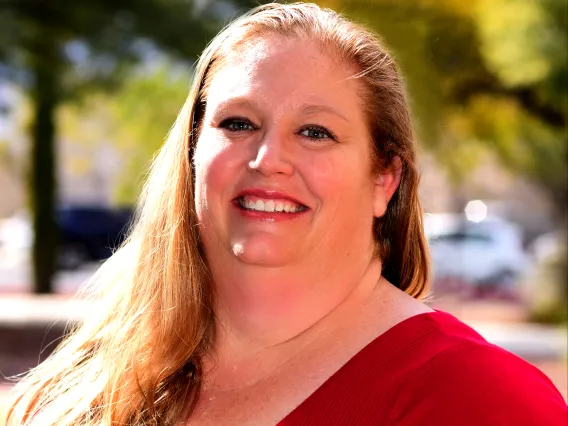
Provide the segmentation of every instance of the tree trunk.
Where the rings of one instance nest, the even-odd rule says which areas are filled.
[[[56,193],[55,129],[55,113],[58,102],[58,69],[59,57],[55,43],[49,37],[45,37],[38,42],[33,61],[33,70],[35,79],[33,92],[34,114],[32,137],[31,186],[30,190],[33,219],[34,238],[33,243],[33,265],[34,293],[53,293],[53,278],[56,270],[57,230],[55,219]]]

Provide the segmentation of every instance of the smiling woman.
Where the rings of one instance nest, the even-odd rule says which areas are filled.
[[[101,269],[91,285],[101,304],[97,314],[73,332],[48,360],[22,380],[9,416],[13,425],[286,425],[561,424],[568,414],[563,399],[545,376],[528,364],[494,346],[450,315],[434,311],[420,301],[428,289],[428,256],[422,224],[414,140],[402,83],[394,63],[375,36],[331,11],[310,4],[270,5],[258,7],[229,26],[209,45],[199,62],[191,92],[154,166],[139,206],[139,218],[128,241]]]

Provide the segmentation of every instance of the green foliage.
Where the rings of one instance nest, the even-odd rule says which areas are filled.
[[[116,140],[121,151],[129,159],[117,187],[116,199],[118,203],[131,204],[137,199],[140,191],[141,179],[140,172],[146,169],[150,160],[161,145],[167,133],[174,122],[189,89],[189,75],[174,75],[164,66],[152,75],[128,81],[121,92],[124,95],[114,98],[114,108],[117,118],[117,129]],[[154,107],[159,104],[159,108]]]
[[[320,5],[331,7],[377,30],[400,64],[411,96],[411,106],[417,121],[421,142],[446,165],[457,184],[481,161],[487,151],[494,153],[513,171],[539,183],[552,194],[560,215],[566,216],[566,126],[568,111],[568,12],[564,0],[396,0],[319,0]],[[83,100],[113,123],[105,131],[129,158],[117,196],[119,202],[130,202],[138,192],[139,172],[164,137],[187,91],[187,79],[173,78],[165,68],[148,76],[131,77],[133,70],[157,51],[165,52],[189,63],[195,59],[226,18],[239,8],[254,6],[249,0],[234,0],[230,3],[210,1],[201,6],[192,0],[85,0],[78,2],[55,0],[41,2],[9,0],[0,4],[0,79],[9,78],[28,90],[33,103],[34,148],[41,148],[30,165],[35,175],[31,198],[44,219],[37,221],[36,237],[54,225],[50,215],[56,194],[53,143],[57,122],[50,123],[53,111],[70,100]],[[36,239],[36,253],[53,252],[53,238]],[[102,89],[117,91],[116,99],[97,97],[91,93]],[[39,273],[48,291],[51,269],[48,258],[44,271]]]
[[[57,198],[55,139],[57,133],[55,113],[59,106],[70,99],[78,100],[93,90],[117,88],[135,63],[145,60],[144,56],[154,46],[188,61],[194,60],[208,41],[219,28],[222,20],[218,8],[201,8],[192,0],[83,0],[77,3],[61,0],[39,1],[8,0],[0,4],[0,79],[11,79],[29,91],[33,104],[30,188],[34,227],[34,283],[36,292],[50,292],[55,266],[57,231],[54,219],[54,210]],[[234,0],[237,5],[249,5],[248,0]]]
[[[548,77],[553,68],[552,62],[558,59],[558,55],[551,57],[548,52],[553,33],[550,29],[543,8],[537,3],[524,0],[483,0],[479,2],[477,20],[480,37],[480,47],[488,67],[496,74],[506,87],[514,87],[537,83]]]
[[[536,265],[536,270],[529,279],[534,280],[529,306],[529,320],[533,322],[568,325],[568,308],[567,304],[568,296],[568,266],[566,260],[566,246],[563,246],[559,252]]]
[[[380,34],[398,61],[405,77],[421,141],[447,167],[457,186],[484,157],[483,152],[493,153],[512,171],[538,183],[551,194],[559,215],[566,215],[566,126],[568,111],[568,9],[564,0],[527,1],[523,0],[405,0],[321,0],[320,4],[342,11],[346,15],[366,24]]]
[[[133,205],[138,197],[143,179],[143,174],[154,154],[158,150],[175,119],[179,109],[183,103],[189,88],[189,73],[176,72],[170,63],[164,63],[160,67],[146,71],[139,70],[131,75],[118,90],[110,94],[98,93],[85,98],[80,104],[72,104],[62,109],[59,116],[61,133],[63,137],[83,146],[95,146],[103,141],[111,141],[123,163],[116,183],[114,203],[121,205]]]

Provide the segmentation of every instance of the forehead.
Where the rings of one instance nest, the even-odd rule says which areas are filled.
[[[272,35],[265,37],[259,37],[249,40],[230,50],[220,67],[212,77],[207,96],[207,104],[226,101],[231,98],[252,96],[290,107],[297,103],[304,103],[312,100],[341,106],[345,109],[356,109],[362,112],[361,91],[361,83],[353,77],[357,72],[354,66],[340,59],[338,55],[328,49],[322,49],[321,45],[310,39]]]

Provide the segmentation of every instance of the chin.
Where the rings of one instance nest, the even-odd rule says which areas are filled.
[[[288,250],[280,244],[274,244],[276,242],[266,241],[266,238],[256,238],[232,243],[232,251],[239,261],[245,264],[257,266],[272,267],[278,267],[283,266],[291,261],[293,250]]]

